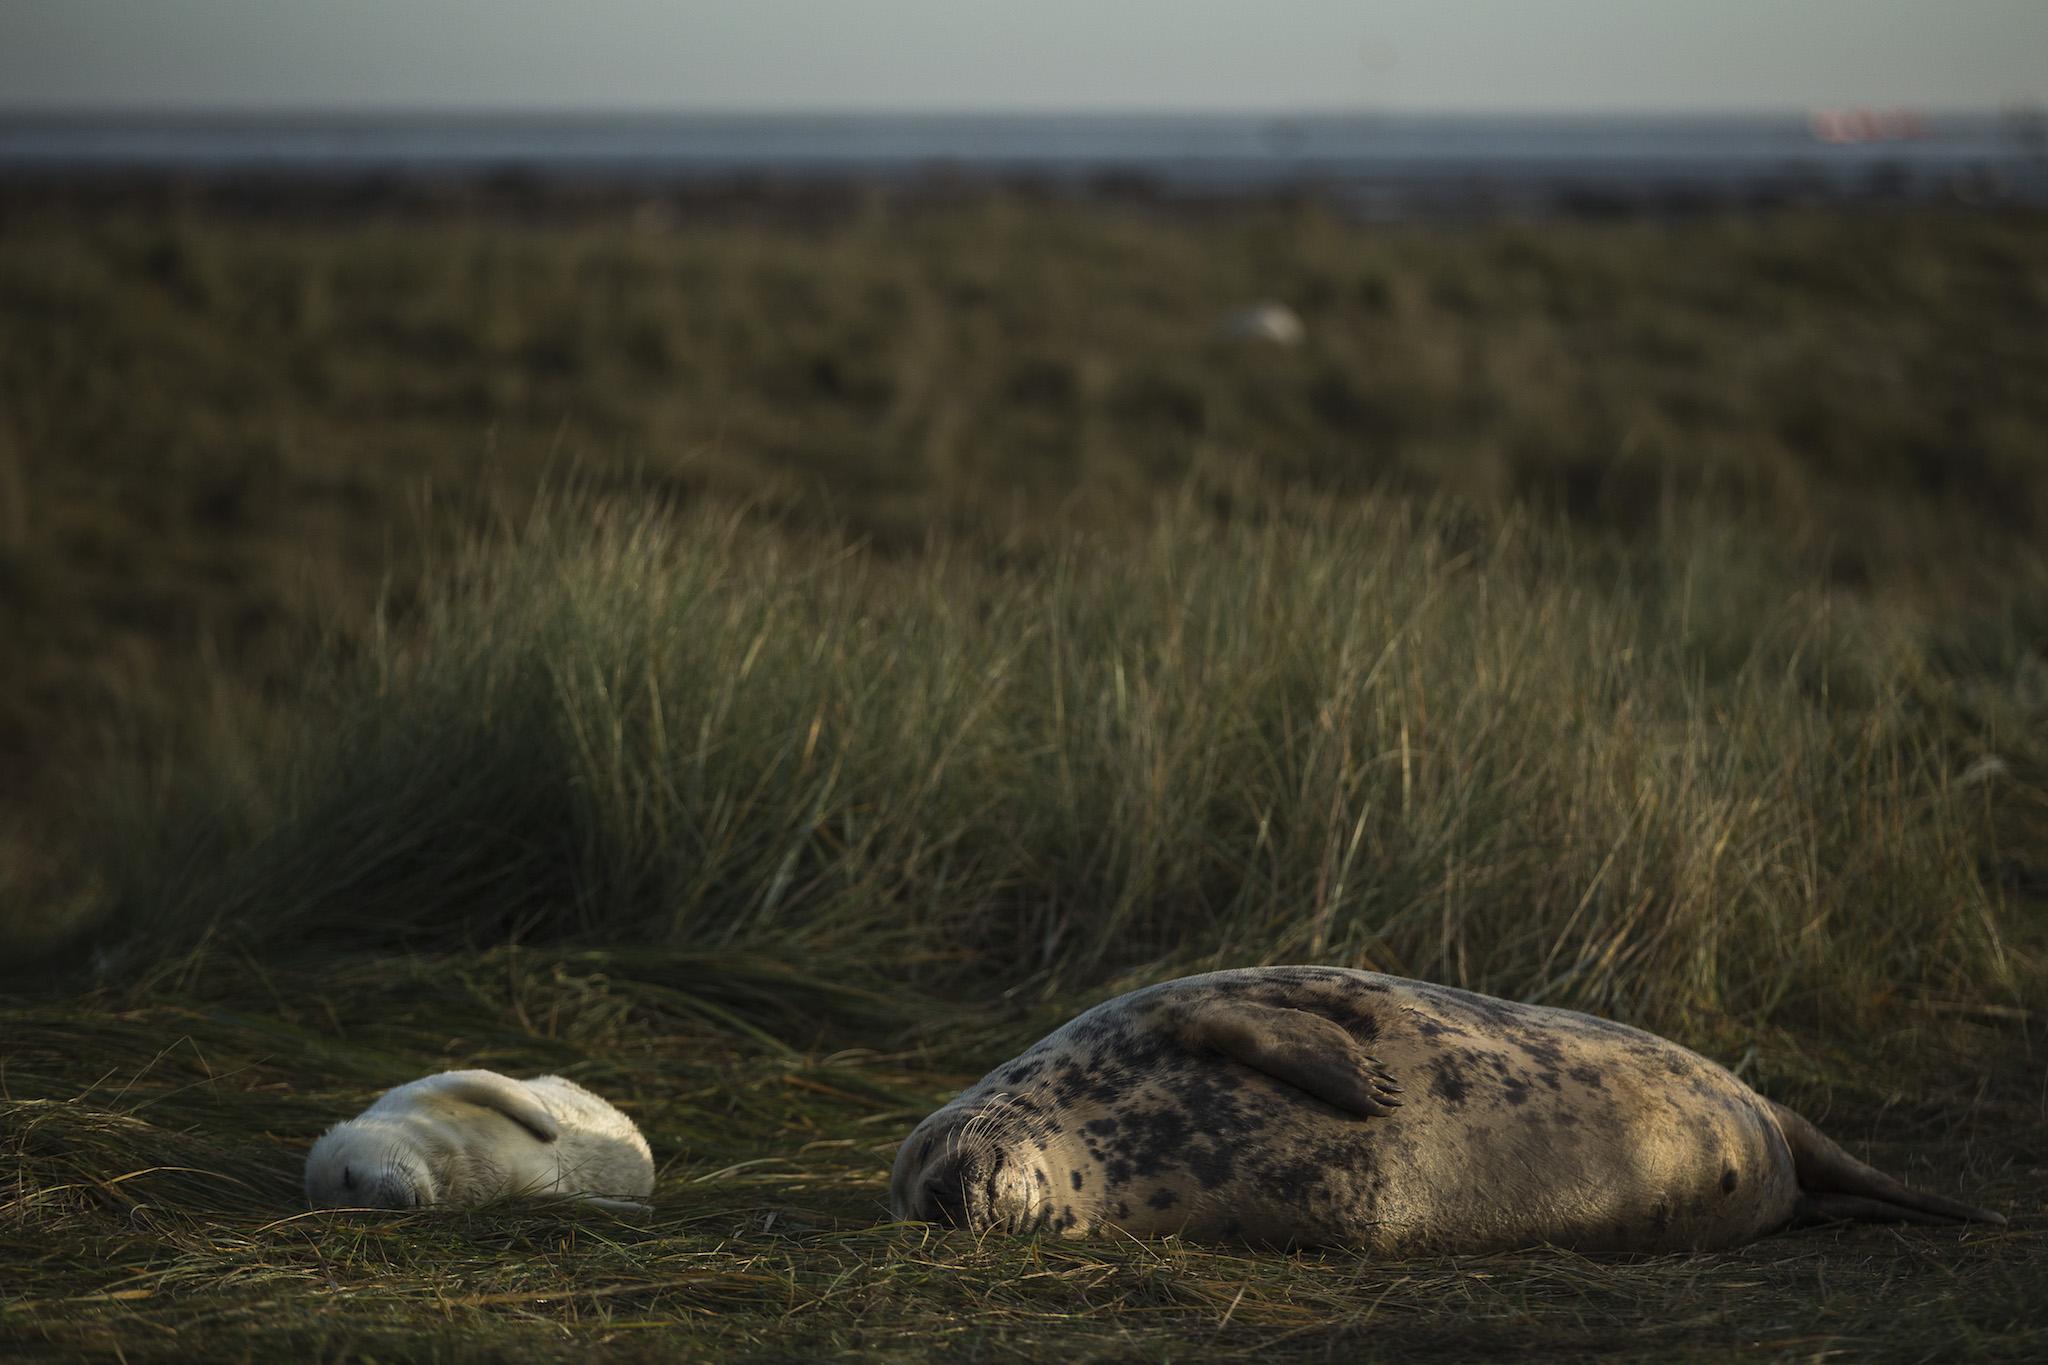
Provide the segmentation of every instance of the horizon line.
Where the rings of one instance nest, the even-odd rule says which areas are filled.
[[[1092,118],[1345,119],[1459,118],[1564,121],[1636,119],[1804,119],[1819,111],[1862,110],[1909,113],[1926,118],[1994,118],[2048,114],[2048,102],[2020,100],[1971,105],[1918,105],[1900,102],[1822,102],[1809,105],[1731,106],[1699,105],[1643,106],[1461,106],[1332,104],[1215,106],[1157,105],[1041,106],[933,106],[539,105],[405,104],[371,105],[220,103],[104,104],[42,103],[11,104],[0,99],[0,119],[39,118],[107,121],[138,119],[345,121],[398,121],[422,119],[461,121],[644,121],[678,119],[823,121],[853,119],[1088,119]]]

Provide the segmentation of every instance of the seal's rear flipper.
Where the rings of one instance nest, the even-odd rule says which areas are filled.
[[[436,1090],[452,1098],[499,1112],[520,1125],[542,1142],[555,1142],[561,1133],[557,1121],[526,1087],[511,1078],[486,1070],[461,1070],[441,1073],[428,1079]]]
[[[1982,1223],[2002,1225],[2007,1221],[2001,1214],[1914,1189],[1855,1159],[1797,1113],[1773,1101],[1767,1101],[1791,1150],[1800,1191],[1794,1215],[1795,1224],[1847,1220],[1908,1222],[1929,1224]]]
[[[1300,1010],[1229,999],[1198,1000],[1184,1007],[1177,1020],[1179,1037],[1190,1048],[1217,1052],[1293,1086],[1337,1108],[1365,1117],[1385,1115],[1400,1104],[1400,1087],[1343,1027],[1324,1017]]]
[[[1953,1226],[1959,1221],[2005,1221],[2001,1216],[1980,1210],[1968,1210],[1974,1217],[1964,1219],[1865,1196],[1839,1193],[1802,1193],[1795,1204],[1792,1226],[1797,1227],[1848,1221],[1897,1222],[1928,1225]]]

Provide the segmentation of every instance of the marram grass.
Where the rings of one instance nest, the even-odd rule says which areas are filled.
[[[1369,501],[1224,521],[1184,506],[1127,540],[1078,539],[1013,572],[935,550],[908,562],[782,536],[742,521],[564,494],[523,527],[478,540],[417,611],[326,671],[267,740],[222,751],[149,802],[109,810],[106,964],[115,975],[181,970],[232,951],[443,949],[508,941],[752,952],[870,987],[1072,989],[1181,965],[1311,960],[1365,965],[1672,1026],[1696,1012],[1761,1020],[1782,1009],[1851,1027],[1903,993],[2021,1003],[2029,978],[2001,892],[1983,880],[1984,793],[1959,779],[1983,740],[1944,720],[1944,683],[1911,621],[1780,574],[1759,547],[1704,529],[1625,559],[1547,522]]]

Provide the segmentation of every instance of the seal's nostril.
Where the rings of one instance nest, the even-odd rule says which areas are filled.
[[[954,1159],[942,1163],[928,1174],[924,1182],[921,1201],[925,1221],[952,1227],[965,1227],[967,1223],[963,1163]]]
[[[966,1217],[964,1193],[958,1185],[930,1189],[927,1193],[927,1200],[930,1216],[927,1220],[941,1225],[958,1228],[966,1226]]]

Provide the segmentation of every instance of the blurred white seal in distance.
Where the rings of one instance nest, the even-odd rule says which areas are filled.
[[[1225,315],[1217,324],[1217,335],[1224,340],[1239,342],[1261,342],[1287,347],[1297,346],[1305,340],[1305,328],[1300,318],[1292,309],[1281,303],[1266,301]]]

